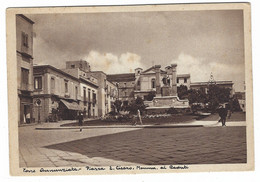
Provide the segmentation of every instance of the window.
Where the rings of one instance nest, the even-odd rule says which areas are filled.
[[[21,68],[21,80],[23,84],[28,84],[29,82],[29,69]]]
[[[187,83],[187,78],[184,78],[184,83]]]
[[[35,77],[34,80],[34,88],[37,89],[42,89],[42,77]]]
[[[55,78],[53,77],[51,77],[51,89],[54,90],[55,88]]]
[[[90,99],[91,95],[89,94],[91,94],[91,90],[89,88],[88,91],[88,100],[90,103]]]
[[[83,96],[84,102],[84,106],[86,106],[86,99],[87,101],[86,96],[86,87],[83,87]]]
[[[127,96],[127,92],[125,92],[125,98]]]
[[[68,82],[69,81],[65,80],[65,93],[68,93]]]
[[[78,88],[79,87],[75,86],[75,98],[77,101],[78,92]]]
[[[26,47],[30,47],[28,45],[28,34],[27,34],[23,32],[22,33],[22,45]]]
[[[140,86],[140,81],[138,79],[137,86]]]
[[[104,79],[104,86],[105,90],[107,85],[106,84],[106,79]]]
[[[179,83],[179,78],[177,78],[177,83]]]
[[[95,106],[96,102],[96,95],[93,90],[93,106]]]
[[[71,68],[75,68],[75,67],[74,63],[72,66],[71,64]]]
[[[152,88],[155,88],[155,81],[154,77],[151,81],[151,84]]]

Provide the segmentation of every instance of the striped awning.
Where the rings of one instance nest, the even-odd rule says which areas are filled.
[[[75,102],[69,102],[65,100],[61,99],[61,102],[70,110],[84,110],[80,107],[82,106],[80,106]]]

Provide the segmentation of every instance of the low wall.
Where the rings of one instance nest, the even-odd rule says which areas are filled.
[[[189,108],[189,101],[187,100],[181,100],[176,96],[165,96],[163,97],[154,97],[153,101],[153,105],[151,104],[150,103],[149,107],[162,108]]]

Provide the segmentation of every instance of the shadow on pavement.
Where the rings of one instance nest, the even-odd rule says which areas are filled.
[[[131,131],[100,136],[82,139],[46,146],[44,147],[46,148],[70,152],[75,152],[84,155],[89,158],[98,157],[120,161],[130,162],[139,164],[150,165],[191,164],[210,164],[233,163],[246,163],[246,127],[205,128],[201,127],[199,128],[147,128]]]

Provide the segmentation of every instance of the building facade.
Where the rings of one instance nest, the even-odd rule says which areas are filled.
[[[177,87],[180,87],[181,85],[186,86],[189,91],[191,83],[190,74],[177,74]]]
[[[84,109],[83,111],[85,118],[97,117],[98,115],[98,100],[97,96],[98,92],[98,81],[96,77],[91,76],[89,72],[85,72],[90,70],[89,64],[84,64],[81,60],[79,65],[77,60],[75,64],[73,63],[75,62],[71,61],[70,62],[66,62],[66,69],[61,70],[63,71],[77,78],[78,78],[80,85],[79,89],[80,93],[80,98],[79,105]],[[83,65],[87,65],[89,66],[84,67],[80,66]],[[72,66],[70,65],[76,65],[74,66],[70,67]]]
[[[229,88],[230,90],[230,94],[232,97],[233,93],[233,84],[235,84],[231,81],[216,81],[212,82],[208,81],[210,82],[194,82],[190,84],[190,89],[194,89],[196,90],[201,89],[206,93],[208,93],[208,88],[210,84],[214,84],[220,87],[225,88]]]
[[[90,64],[86,61],[84,60],[79,60],[75,61],[67,61],[66,64],[66,69],[76,69],[74,68],[78,69],[77,68],[86,72],[90,72],[91,70]]]
[[[238,100],[240,107],[243,112],[246,112],[246,95],[245,91],[241,92],[235,92],[234,97]]]
[[[64,71],[77,77],[81,80],[87,80],[97,87],[96,88],[95,92],[92,88],[92,94],[95,102],[95,106],[96,106],[95,110],[92,109],[95,114],[95,116],[97,116],[101,117],[113,110],[114,106],[114,100],[115,102],[117,95],[118,97],[117,90],[117,86],[107,79],[107,75],[104,72],[100,71],[91,71],[91,68],[88,62],[84,60],[80,60],[78,61],[70,61],[66,62],[66,68]],[[84,87],[83,89],[83,94],[84,92]],[[88,89],[88,93],[89,95],[89,91]],[[93,105],[93,100],[92,103]]]
[[[18,124],[21,124],[34,122],[32,115],[33,103],[32,95],[33,91],[33,26],[34,22],[25,16],[21,14],[16,15],[16,47],[17,63],[17,67],[18,99],[18,117],[19,119]]]
[[[97,94],[98,102],[98,116],[102,117],[114,109],[114,101],[116,100],[117,96],[117,87],[111,82],[107,80],[107,76],[104,72],[100,71],[91,71],[90,73],[93,77],[97,78],[98,86],[98,96]]]
[[[162,91],[164,85],[163,80],[168,80],[168,86],[172,88],[173,85],[177,85],[177,87],[181,85],[185,85],[189,90],[191,81],[190,80],[190,74],[184,74],[176,76],[176,70],[177,64],[173,69],[172,65],[165,68],[165,70],[162,70],[160,65],[156,65],[146,70],[141,69],[143,68],[136,68],[135,73],[117,74],[108,75],[108,79],[116,85],[117,85],[119,93],[119,99],[123,101],[129,101],[135,99],[136,97],[140,97],[146,100],[149,93],[153,92],[154,94],[161,95]],[[175,89],[176,94],[178,92]]]
[[[113,74],[107,75],[108,82],[109,81],[111,82],[117,87],[118,91],[118,96],[119,100],[123,101],[124,102],[129,102],[134,99],[134,92],[136,87],[136,83],[135,74],[133,73],[127,73],[125,74]]]
[[[34,66],[34,86],[33,103],[34,107],[33,112],[33,116],[36,122],[41,122],[62,120],[71,119],[76,119],[78,111],[83,110],[79,103],[81,99],[80,88],[80,84],[79,79],[75,77],[52,66],[48,65],[44,65],[40,66]]]
[[[116,100],[118,97],[118,93],[117,89],[118,90],[116,85],[113,83],[109,81],[107,81],[106,86],[106,102],[105,100],[106,106],[106,113],[108,113],[112,111],[115,111],[115,107],[114,104]]]

